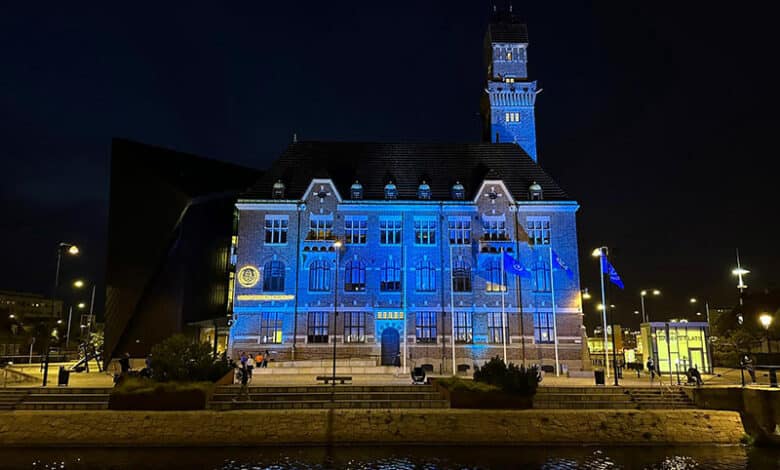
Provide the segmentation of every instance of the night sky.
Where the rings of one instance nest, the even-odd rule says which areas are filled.
[[[85,276],[104,288],[110,138],[122,137],[257,168],[266,168],[297,133],[299,140],[331,140],[467,142],[480,140],[479,98],[484,86],[482,42],[490,10],[488,1],[403,1],[393,2],[215,2],[206,6],[105,2],[83,7],[73,3],[10,2],[0,7],[0,209],[0,289],[48,292],[53,281],[56,243],[63,240],[79,244],[84,254],[64,265],[63,279]],[[739,247],[751,290],[778,286],[780,259],[777,180],[771,160],[777,158],[780,99],[777,81],[777,7],[738,5],[719,9],[715,3],[653,2],[524,2],[514,5],[530,26],[529,69],[543,90],[536,105],[539,162],[581,205],[579,220],[582,285],[598,291],[598,263],[589,256],[594,246],[607,245],[627,288],[611,296],[622,323],[636,322],[641,288],[660,288],[664,294],[647,305],[655,319],[674,314],[692,317],[688,297],[708,298],[711,306],[734,305],[737,294],[732,274],[735,248]],[[585,305],[587,325],[598,323],[594,299]]]

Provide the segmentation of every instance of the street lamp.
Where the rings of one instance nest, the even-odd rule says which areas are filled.
[[[59,283],[60,270],[63,251],[72,256],[78,255],[80,252],[79,248],[74,244],[62,242],[59,242],[57,246],[57,258],[55,274],[55,278],[53,286],[51,300],[50,300],[52,308],[52,319],[55,314],[55,300]],[[49,347],[50,341],[45,341],[44,344],[45,351],[44,366],[42,385],[44,388],[47,384],[49,356]]]
[[[749,274],[750,272],[749,270],[745,269],[741,266],[738,248],[736,251],[736,261],[737,265],[735,269],[732,270],[732,274],[738,277],[738,283],[737,287],[739,291],[739,301],[740,305],[743,305],[743,291],[748,287],[743,280],[743,276]]]
[[[771,353],[771,345],[768,334],[768,330],[774,318],[768,313],[763,313],[759,316],[759,320],[764,329],[765,327],[768,352]]]
[[[649,322],[649,317],[646,313],[645,304],[645,297],[650,294],[654,296],[659,296],[661,293],[661,291],[657,289],[647,290],[648,289],[640,291],[640,301],[641,305],[642,319],[643,323]]]
[[[588,290],[588,288],[586,288],[582,290],[582,299],[586,300],[590,300],[592,296],[591,295]]]
[[[332,387],[335,387],[336,379],[336,366],[337,328],[338,311],[337,308],[337,295],[339,287],[338,284],[338,275],[340,268],[340,252],[343,244],[340,240],[336,240],[332,245],[336,252],[336,267],[334,275],[335,276],[334,289],[334,310],[333,333],[333,348],[332,371]]]

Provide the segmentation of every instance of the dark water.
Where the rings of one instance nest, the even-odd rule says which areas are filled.
[[[0,449],[0,469],[222,469],[226,470],[285,469],[384,469],[388,470],[483,469],[662,469],[676,470],[699,469],[780,469],[780,450],[761,449],[738,446],[678,447],[504,447],[458,447],[428,447],[264,448],[94,449]]]

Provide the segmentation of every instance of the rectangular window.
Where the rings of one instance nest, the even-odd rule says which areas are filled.
[[[437,337],[437,316],[436,312],[416,312],[416,339],[417,343],[436,343]]]
[[[334,239],[333,232],[333,219],[332,215],[325,216],[319,215],[312,215],[310,219],[310,228],[307,240],[323,241],[332,240]]]
[[[455,341],[459,343],[473,343],[473,337],[472,316],[471,312],[456,312],[454,320],[455,333]]]
[[[471,218],[467,216],[456,216],[454,217],[449,217],[448,222],[448,228],[450,244],[467,245],[471,243]]]
[[[349,244],[365,244],[367,240],[367,216],[346,216],[344,221],[345,225],[345,241]]]
[[[397,218],[380,218],[379,222],[380,230],[380,244],[387,245],[397,245],[401,243],[402,227],[402,223],[401,218]]]
[[[534,315],[534,332],[535,342],[540,344],[545,343],[554,343],[553,316],[551,312],[536,312]]]
[[[549,245],[551,232],[550,225],[550,218],[546,216],[532,216],[527,218],[527,232],[529,240],[529,245]]]
[[[505,122],[519,122],[520,120],[520,116],[519,112],[505,112]],[[514,81],[513,79],[510,80]],[[506,79],[509,80],[511,79]]]
[[[289,217],[286,215],[265,215],[265,244],[287,244],[287,237]]]
[[[366,318],[366,314],[363,312],[346,312],[344,315],[344,340],[348,343],[361,343],[365,342]]]
[[[327,312],[308,312],[307,331],[307,343],[328,343],[329,326],[328,322],[329,316]]]
[[[415,244],[420,245],[436,245],[436,240],[437,222],[435,217],[428,218],[414,218]]]
[[[495,241],[508,240],[508,236],[506,226],[506,221],[504,216],[482,216],[483,232],[483,240],[491,240]]]
[[[260,343],[266,343],[278,344],[282,343],[282,333],[283,321],[282,313],[274,312],[270,313],[262,313],[260,321]]]
[[[551,292],[550,277],[551,274],[549,264],[542,259],[538,259],[534,266],[534,292]]]
[[[502,324],[502,312],[488,312],[488,343],[503,343]],[[504,323],[508,331],[508,316],[503,320],[507,323]],[[507,331],[507,342],[509,338],[509,335]]]

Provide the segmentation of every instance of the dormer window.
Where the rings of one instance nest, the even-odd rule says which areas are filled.
[[[272,194],[272,198],[275,199],[283,199],[285,196],[285,185],[281,180],[277,180],[277,182],[273,184]]]
[[[529,199],[533,201],[536,200],[543,200],[543,193],[542,188],[535,180],[529,187]]]
[[[423,182],[419,185],[417,194],[419,199],[423,200],[427,200],[431,199],[431,190],[430,186],[425,182],[427,181],[421,181]]]
[[[458,181],[452,186],[451,195],[453,200],[465,200],[465,189],[463,185]]]
[[[384,193],[386,201],[387,200],[394,200],[398,198],[398,194],[396,186],[392,181],[391,181],[386,184],[386,185],[384,189]]]
[[[351,197],[351,199],[355,200],[359,200],[363,199],[363,187],[359,182],[357,179],[352,185],[350,189]]]

